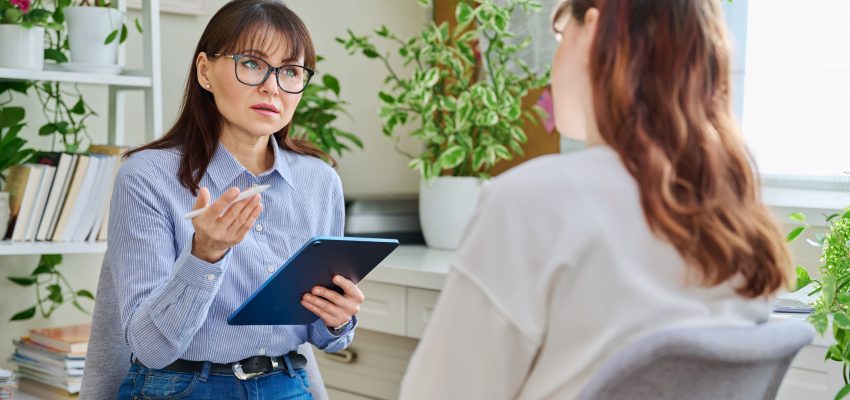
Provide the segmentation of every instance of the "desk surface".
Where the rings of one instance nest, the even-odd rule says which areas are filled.
[[[401,245],[367,276],[366,280],[368,281],[441,291],[444,284],[454,252],[450,251],[431,249],[421,245]]]

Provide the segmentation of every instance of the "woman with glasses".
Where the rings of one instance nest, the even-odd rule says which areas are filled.
[[[298,326],[229,326],[225,319],[309,238],[319,235],[342,236],[344,207],[340,178],[323,159],[331,158],[308,143],[289,136],[293,113],[313,73],[316,57],[312,41],[304,23],[279,0],[231,0],[209,20],[194,53],[181,109],[175,125],[162,138],[128,152],[116,180],[110,210],[108,247],[97,297],[91,346],[82,393],[85,398],[143,398],[187,398],[311,399],[305,356],[296,350],[306,342],[326,351],[340,351],[350,344],[363,294],[352,282],[338,276],[333,279],[343,294],[317,287],[302,298],[302,305],[319,316],[313,324]],[[231,205],[242,190],[260,185],[270,186],[266,191]],[[194,219],[183,218],[189,210],[206,210]],[[125,348],[116,371],[115,349]]]
[[[487,186],[453,264],[434,314],[412,359],[402,385],[402,399],[575,399],[598,368],[626,345],[654,331],[687,326],[751,326],[769,319],[771,297],[789,282],[790,256],[777,223],[760,199],[757,176],[734,121],[730,103],[730,49],[720,0],[634,1],[608,0],[573,0],[559,4],[553,23],[559,39],[551,74],[556,126],[561,134],[587,139],[586,151],[538,158],[497,178]]]

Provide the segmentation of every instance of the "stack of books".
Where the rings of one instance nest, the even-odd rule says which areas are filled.
[[[15,375],[13,371],[10,371],[0,368],[0,400],[4,400],[13,399],[13,391],[15,387]]]
[[[15,351],[9,361],[17,365],[18,387],[20,391],[29,393],[45,399],[61,399],[76,398],[79,393],[84,369],[86,352],[91,329],[91,324],[84,324],[71,326],[30,330],[30,335],[14,341]]]
[[[106,240],[107,215],[114,179],[122,160],[122,154],[128,149],[123,147],[94,145],[87,153],[79,154],[48,152],[38,153],[32,163],[10,167],[6,188],[10,195],[11,220],[5,237],[14,241],[43,241],[64,242]]]

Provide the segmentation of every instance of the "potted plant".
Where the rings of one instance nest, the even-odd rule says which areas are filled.
[[[118,64],[118,45],[126,40],[128,30],[124,21],[124,13],[117,9],[117,2],[104,0],[82,0],[78,6],[71,5],[71,0],[59,0],[59,5],[68,28],[68,44],[70,52],[70,63],[64,65],[66,69],[85,72],[119,73],[121,68]],[[138,31],[143,31],[140,22],[136,19],[135,24]]]
[[[44,9],[41,0],[0,0],[0,67],[33,70],[39,70],[43,69],[45,28],[49,26],[58,25],[51,21],[52,13]]]
[[[42,106],[42,111],[47,122],[38,129],[39,136],[53,136],[61,141],[65,151],[73,153],[83,151],[83,138],[88,137],[86,122],[88,118],[98,115],[84,99],[77,85],[73,86],[74,92],[66,90],[61,82],[37,82],[32,85]]]
[[[496,163],[523,154],[521,146],[527,139],[522,127],[528,122],[538,123],[537,106],[523,107],[521,99],[530,91],[548,84],[548,74],[535,74],[516,54],[530,44],[530,38],[517,38],[510,25],[513,11],[534,12],[541,10],[541,4],[533,0],[480,0],[475,8],[463,1],[458,4],[455,11],[457,25],[452,28],[447,23],[426,25],[420,35],[404,40],[383,26],[374,33],[395,44],[404,64],[413,66],[413,74],[403,77],[389,63],[390,55],[380,53],[369,37],[356,35],[349,30],[348,38],[336,38],[352,54],[359,52],[368,58],[381,61],[388,71],[389,90],[380,92],[383,134],[395,138],[400,134],[399,127],[414,122],[417,128],[410,134],[423,142],[423,150],[417,155],[407,155],[412,159],[408,166],[420,171],[420,220],[426,241],[430,247],[452,249],[458,245],[464,228],[471,217],[481,187]],[[479,41],[484,41],[480,52],[476,51]],[[423,5],[430,6],[430,1],[422,0]]]
[[[84,289],[76,290],[72,287],[65,276],[56,268],[62,261],[62,256],[55,254],[46,254],[41,256],[38,266],[33,270],[29,276],[17,277],[7,277],[11,282],[24,287],[34,287],[36,304],[31,307],[17,313],[11,317],[10,321],[26,320],[34,317],[38,311],[45,318],[49,318],[55,310],[65,303],[69,302],[82,312],[89,313],[80,303],[80,299],[95,300],[94,295],[89,291]]]
[[[807,238],[807,242],[822,249],[820,272],[820,280],[812,279],[805,268],[797,266],[796,271],[797,277],[796,290],[807,289],[809,295],[820,295],[808,320],[822,336],[830,328],[836,343],[829,347],[825,359],[841,363],[844,385],[835,396],[835,399],[845,398],[850,392],[850,319],[850,208],[840,213],[833,214],[826,217],[828,233],[816,235],[814,240]],[[795,239],[808,227],[804,214],[793,213],[791,219],[802,224],[791,231],[788,235],[789,242]]]
[[[314,82],[308,85],[294,114],[291,133],[293,137],[310,141],[323,151],[331,156],[334,152],[338,155],[342,155],[343,151],[350,151],[352,145],[362,149],[363,145],[361,140],[353,133],[339,129],[333,125],[340,113],[350,116],[346,110],[347,102],[340,98],[340,85],[338,79],[330,74],[323,74],[321,82]],[[323,58],[318,55],[317,59],[320,63]]]
[[[13,107],[7,106],[11,99],[0,104],[0,179],[3,183],[4,191],[0,191],[0,239],[4,238],[9,223],[10,213],[9,193],[5,189],[6,174],[9,168],[24,162],[33,154],[34,150],[25,148],[26,142],[23,138],[18,137],[18,134],[24,126],[25,110],[21,107]],[[11,91],[17,91],[24,94],[29,86],[28,82],[0,82],[0,97]]]

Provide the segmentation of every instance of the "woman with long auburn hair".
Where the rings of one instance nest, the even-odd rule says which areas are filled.
[[[404,378],[401,398],[573,399],[602,364],[628,343],[658,330],[687,326],[751,326],[768,320],[772,295],[789,282],[791,260],[778,225],[760,199],[757,174],[733,119],[730,102],[730,46],[719,0],[572,0],[559,4],[552,20],[559,42],[551,70],[556,126],[563,135],[586,138],[588,149],[576,153],[538,158],[497,178],[485,188],[431,320]]]
[[[340,351],[351,343],[363,294],[352,282],[340,276],[333,277],[341,293],[318,286],[302,297],[302,305],[318,316],[313,324],[264,326],[226,324],[229,316],[312,236],[343,235],[344,207],[341,180],[317,148],[288,136],[294,112],[312,76],[316,61],[314,46],[304,22],[279,0],[233,0],[224,5],[209,21],[193,54],[186,57],[191,63],[180,113],[173,127],[162,138],[129,152],[116,178],[110,210],[108,246],[98,290],[91,344],[82,391],[84,399],[177,398],[310,399],[310,344],[326,351]],[[244,189],[268,184],[268,190],[240,202],[233,202]],[[193,219],[183,216],[192,209],[201,213]]]

